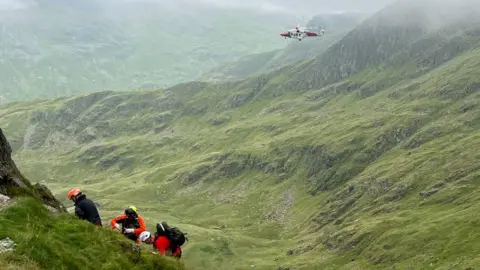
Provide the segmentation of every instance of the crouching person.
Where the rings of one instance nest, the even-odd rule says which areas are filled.
[[[175,257],[179,259],[182,257],[182,251],[181,247],[188,239],[184,236],[186,235],[177,228],[168,226],[167,222],[162,222],[157,224],[157,231],[153,236],[149,231],[145,231],[139,235],[139,240],[147,244],[152,244],[154,250],[158,251],[158,253],[162,255]]]
[[[137,214],[137,210],[135,206],[131,206],[124,210],[124,214],[120,215],[116,217],[111,220],[111,225],[112,229],[116,229],[120,231],[126,237],[131,240],[136,242],[138,245],[140,242],[139,235],[146,230],[146,226],[143,217]]]

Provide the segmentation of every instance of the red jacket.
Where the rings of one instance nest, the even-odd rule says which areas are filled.
[[[159,236],[154,243],[154,247],[157,249],[160,254],[164,255],[168,252],[166,251],[170,251],[169,246],[170,246],[170,242],[167,237],[163,236]],[[175,257],[180,257],[182,252],[181,248],[179,247],[173,252],[172,256]]]

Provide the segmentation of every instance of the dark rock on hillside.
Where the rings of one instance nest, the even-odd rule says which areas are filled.
[[[8,142],[0,128],[0,193],[5,194],[3,195],[8,195],[8,191],[10,186],[29,187],[28,183],[24,183],[20,177],[20,173],[14,163],[11,159],[11,154],[12,150]]]
[[[63,212],[67,212],[67,209],[56,199],[48,188],[44,185],[37,183],[33,186],[35,192],[37,196],[38,197],[47,205],[54,208],[54,209],[59,210]]]
[[[3,134],[3,132],[0,128],[0,194],[2,194],[10,197],[14,197],[17,195],[28,195],[39,198],[46,205],[52,207],[61,212],[66,212],[66,208],[54,197],[48,188],[40,184],[32,185],[20,172],[11,158],[12,150],[6,138]]]

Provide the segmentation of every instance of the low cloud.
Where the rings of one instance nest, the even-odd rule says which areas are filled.
[[[192,5],[197,4],[209,5],[222,8],[243,8],[254,9],[271,12],[278,12],[302,15],[313,15],[321,13],[355,12],[374,12],[395,0],[105,0],[103,1],[117,2],[121,1],[130,3],[135,2],[139,3],[146,2],[153,2],[165,5]]]
[[[292,13],[305,14],[314,13],[312,14],[323,13],[346,12],[358,11],[361,12],[372,12],[382,8],[387,4],[393,2],[393,0],[334,0],[336,1],[328,0],[259,0],[244,0],[240,1],[236,0],[197,0],[204,3],[223,7],[240,8],[255,8],[267,11],[278,11]]]
[[[234,8],[253,9],[269,12],[277,12],[295,14],[300,16],[307,15],[313,15],[321,13],[354,12],[373,12],[394,1],[394,0],[50,0],[51,2],[56,3],[74,4],[77,1],[84,3],[93,3],[100,6],[106,6],[124,3],[136,3],[140,4],[145,2],[156,3],[161,5],[183,7],[187,5],[208,5],[223,8],[236,9]],[[0,10],[15,10],[27,8],[35,5],[37,0],[0,0]]]
[[[28,8],[36,4],[35,3],[34,1],[26,0],[0,0],[0,10],[16,10]]]

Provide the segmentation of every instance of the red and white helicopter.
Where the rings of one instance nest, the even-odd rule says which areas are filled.
[[[301,29],[299,25],[295,29],[291,29],[286,32],[281,33],[280,35],[286,39],[287,38],[297,38],[300,42],[303,38],[308,37],[319,37],[324,35],[325,31],[326,30],[322,29],[318,32],[308,31],[305,29],[307,28]]]

